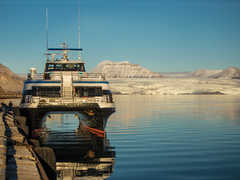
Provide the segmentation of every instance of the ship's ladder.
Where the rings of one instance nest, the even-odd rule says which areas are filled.
[[[62,72],[62,96],[64,100],[72,100],[73,96],[72,78],[72,73],[70,72]]]

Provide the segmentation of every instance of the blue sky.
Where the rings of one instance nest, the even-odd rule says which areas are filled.
[[[44,12],[46,7],[48,8],[49,20],[49,46],[53,47],[57,47],[61,42],[66,41],[70,47],[77,47],[78,6],[80,9],[81,43],[83,50],[83,57],[89,71],[103,60],[124,61],[128,61],[132,63],[139,64],[156,72],[171,72],[192,71],[200,68],[217,69],[221,69],[231,66],[235,66],[240,67],[240,0],[120,0],[70,0],[66,1],[52,0],[49,2],[45,0],[38,1],[28,0],[1,0],[0,3],[0,63],[6,65],[15,72],[20,73],[27,72],[30,67],[37,67],[38,71],[42,71],[45,60],[44,54],[46,49],[45,32],[45,19]]]

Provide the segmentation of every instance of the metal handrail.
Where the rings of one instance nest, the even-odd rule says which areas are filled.
[[[45,73],[40,73],[32,74],[28,73],[28,80],[62,80],[62,73],[60,72],[49,72]],[[105,74],[103,73],[95,73],[79,72],[72,72],[72,77],[73,81],[85,79],[98,79],[105,80]]]

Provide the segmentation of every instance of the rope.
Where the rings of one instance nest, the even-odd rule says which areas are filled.
[[[97,136],[101,137],[105,137],[105,131],[100,130],[98,129],[92,128],[88,126],[86,126],[86,129],[90,132],[97,135]]]

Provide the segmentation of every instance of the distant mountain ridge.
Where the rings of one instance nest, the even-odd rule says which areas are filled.
[[[236,67],[229,67],[223,70],[215,70],[201,69],[194,71],[192,74],[193,77],[197,77],[210,78],[214,78],[219,79],[217,78],[228,79],[240,79],[240,69]]]
[[[109,78],[159,78],[163,76],[156,72],[153,72],[137,64],[133,64],[128,62],[128,61],[115,62],[111,61],[104,61],[99,64],[98,64],[96,68],[95,68],[90,72],[99,73],[105,73],[106,77]]]
[[[240,69],[236,67],[228,67],[228,68],[223,70],[220,72],[210,76],[212,78],[218,78],[233,79],[240,79]]]
[[[236,94],[235,89],[230,89],[227,85],[224,91],[220,88],[216,88],[214,83],[218,82],[213,79],[226,79],[225,83],[236,83],[238,87],[238,81],[231,81],[231,79],[240,79],[240,69],[236,67],[229,67],[223,70],[213,70],[203,69],[197,70],[193,72],[167,73],[159,73],[153,72],[137,64],[132,64],[127,61],[117,62],[108,61],[104,61],[95,68],[91,72],[100,73],[105,73],[107,78],[113,78],[111,81],[114,82],[114,78],[138,78],[142,78],[135,81],[131,81],[132,85],[129,86],[129,81],[122,81],[123,88],[121,89],[118,79],[115,80],[116,84],[112,83],[113,90],[118,93],[124,94],[128,93],[132,94],[136,93],[141,94],[182,94],[210,93],[214,93],[218,92],[226,94]],[[14,73],[8,68],[0,63],[0,98],[6,95],[14,96],[16,94],[21,95],[23,86],[24,76],[20,76]],[[207,77],[209,81],[205,82],[215,82],[212,84],[208,83],[204,85],[199,86],[199,79],[201,82],[201,78],[204,78],[203,83]],[[183,84],[180,92],[178,87],[171,84],[180,82]],[[143,78],[160,78],[162,79],[145,79]],[[209,87],[217,89],[213,92]],[[148,82],[152,82],[152,85],[147,86]],[[158,82],[160,85],[153,85]],[[190,92],[189,87],[193,87]],[[142,81],[144,83],[136,84]],[[191,84],[197,82],[193,86]],[[164,87],[161,83],[165,83]],[[188,82],[189,84],[185,83]]]
[[[5,94],[20,93],[22,92],[23,84],[24,79],[11,71],[9,68],[1,64],[0,65],[0,90],[1,88],[0,94]]]
[[[222,72],[222,70],[215,70],[203,69],[199,69],[197,70],[193,72],[192,71],[192,76],[195,77],[206,77],[206,78],[216,74]]]

